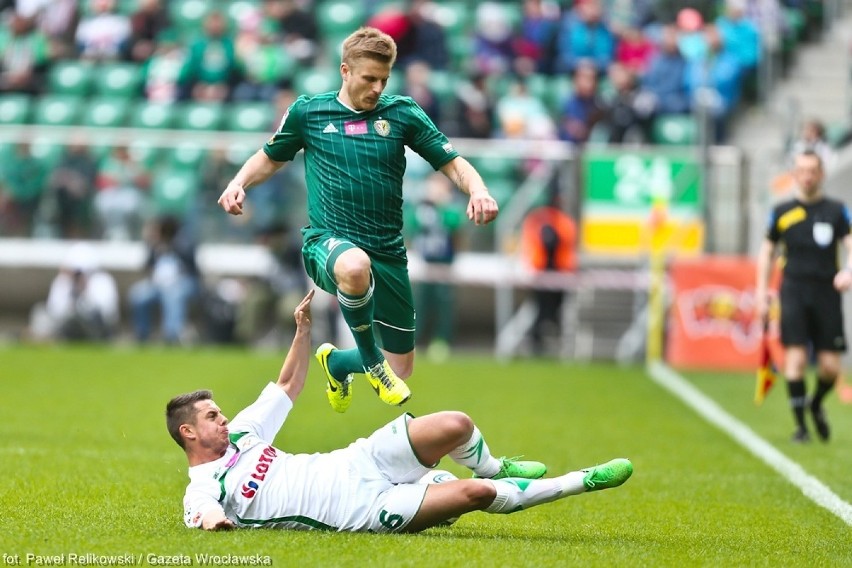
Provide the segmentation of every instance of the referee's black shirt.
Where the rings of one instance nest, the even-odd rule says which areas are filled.
[[[850,231],[852,217],[847,207],[839,201],[828,198],[823,198],[819,201],[807,204],[795,199],[776,205],[771,212],[766,237],[774,243],[783,242],[785,249],[784,277],[797,280],[832,280],[838,271],[838,254],[839,244]]]

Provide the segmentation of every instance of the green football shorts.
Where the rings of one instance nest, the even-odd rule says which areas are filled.
[[[378,332],[379,343],[387,352],[403,354],[413,351],[415,344],[415,315],[412,288],[406,263],[376,257],[367,250],[361,249],[370,256],[374,287],[373,295],[375,328]],[[306,272],[316,285],[330,294],[337,295],[337,285],[333,272],[333,266],[339,256],[347,250],[359,247],[347,239],[334,236],[333,232],[305,227],[302,231],[304,241],[302,251]]]

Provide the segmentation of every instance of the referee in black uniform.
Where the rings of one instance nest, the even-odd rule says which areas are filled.
[[[804,416],[809,409],[818,437],[825,442],[829,439],[830,430],[823,408],[823,400],[833,387],[840,371],[841,355],[846,349],[841,298],[841,293],[852,286],[852,236],[849,231],[852,220],[849,210],[842,202],[825,197],[822,189],[823,165],[818,154],[808,151],[796,155],[793,174],[797,184],[793,199],[776,205],[772,210],[765,239],[760,248],[757,261],[757,287],[756,296],[758,315],[765,320],[769,314],[768,282],[772,259],[778,245],[782,245],[784,261],[780,294],[781,326],[781,341],[785,348],[784,369],[790,401],[797,428],[792,438],[793,442],[805,443],[811,440]],[[817,384],[813,396],[807,397],[804,378],[809,358],[809,347],[816,353]],[[845,261],[841,262],[839,246],[841,241],[846,251]]]

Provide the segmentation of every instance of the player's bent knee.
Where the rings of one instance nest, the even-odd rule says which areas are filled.
[[[483,510],[492,504],[497,495],[496,489],[493,483],[487,480],[471,479],[464,486],[465,496],[467,499],[471,510]]]
[[[357,288],[360,291],[365,291],[370,287],[371,263],[369,256],[360,249],[354,248],[346,251],[336,260],[333,271],[339,287],[345,291]]]
[[[474,424],[471,418],[463,412],[455,411],[443,411],[441,414],[441,422],[442,426],[445,430],[447,437],[457,440],[459,445],[469,440],[473,432]]]

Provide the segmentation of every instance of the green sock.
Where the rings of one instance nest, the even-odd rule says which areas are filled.
[[[328,362],[329,370],[334,377],[345,377],[351,373],[362,373],[364,369],[360,353],[358,349],[336,350],[329,355]]]
[[[337,295],[342,315],[352,333],[364,367],[372,366],[382,361],[383,357],[377,346],[373,332],[373,284],[363,296],[354,296],[338,291]],[[363,366],[360,370],[349,372],[363,372]]]

